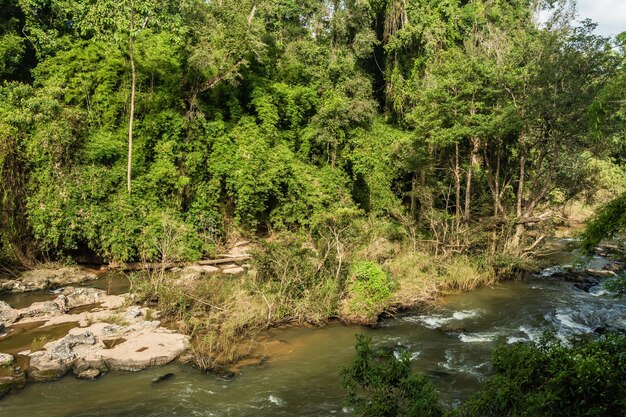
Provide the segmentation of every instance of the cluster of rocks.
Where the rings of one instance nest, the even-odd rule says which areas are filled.
[[[25,272],[15,279],[0,279],[0,292],[27,292],[78,284],[97,279],[96,275],[78,267],[65,267],[54,269],[50,268],[30,270]]]
[[[600,284],[603,279],[614,277],[617,275],[613,270],[574,269],[570,268],[562,271],[556,271],[550,275],[553,278],[562,280],[568,282],[572,282],[576,288],[586,292],[590,292],[590,289]]]
[[[0,396],[12,390],[23,387],[27,381],[46,381],[58,378],[70,372],[80,378],[93,379],[105,372],[113,370],[140,370],[153,365],[162,365],[173,361],[189,348],[189,337],[161,326],[158,313],[148,308],[130,305],[130,295],[109,295],[103,290],[92,288],[78,288],[66,287],[54,300],[34,303],[27,308],[15,309],[0,300],[0,326],[11,338],[11,331],[18,325],[33,325],[40,329],[66,323],[76,323],[77,327],[73,328],[61,339],[48,342],[40,350],[34,351],[27,350],[17,353],[17,357],[4,353],[0,354]],[[90,306],[84,311],[72,314],[73,309]]]
[[[138,315],[133,323],[126,325],[113,324],[100,322],[84,328],[77,328],[70,330],[69,334],[59,340],[46,344],[41,352],[22,352],[30,358],[30,365],[27,372],[29,381],[45,381],[58,378],[70,372],[81,378],[92,379],[107,371],[116,370],[138,371],[154,365],[164,365],[178,358],[189,347],[189,337],[159,326],[161,322],[142,320]],[[135,313],[128,314],[124,315],[127,319]]]
[[[0,301],[0,327],[5,329],[12,325],[38,322],[42,322],[44,326],[74,322],[81,322],[89,316],[95,319],[103,317],[110,314],[112,310],[120,307],[126,302],[127,296],[107,295],[106,291],[93,288],[81,288],[65,287],[54,300],[33,303],[28,307],[20,309],[13,309],[7,302]],[[76,314],[71,314],[72,309],[94,305],[93,311]]]

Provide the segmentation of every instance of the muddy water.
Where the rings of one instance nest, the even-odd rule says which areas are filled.
[[[245,368],[242,375],[232,380],[224,380],[209,374],[202,374],[189,367],[172,365],[137,373],[112,373],[94,382],[79,381],[70,376],[52,383],[30,385],[23,391],[0,401],[0,416],[22,417],[85,416],[320,416],[351,415],[341,404],[345,394],[341,389],[338,370],[353,358],[354,334],[358,332],[372,336],[375,344],[391,347],[395,351],[409,350],[415,370],[429,374],[447,404],[455,404],[469,396],[489,371],[489,358],[495,342],[510,343],[537,339],[547,329],[564,339],[572,335],[590,333],[602,326],[626,327],[626,300],[616,300],[599,286],[590,294],[576,289],[571,284],[554,280],[548,276],[549,270],[542,276],[519,282],[510,282],[464,294],[449,296],[438,310],[427,314],[413,313],[385,321],[376,329],[331,325],[321,329],[284,329],[271,331],[272,342],[267,352],[271,359],[262,366]],[[171,372],[175,374],[174,378],[158,384],[151,383],[153,378]]]

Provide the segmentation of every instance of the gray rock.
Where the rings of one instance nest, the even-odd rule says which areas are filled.
[[[142,314],[141,308],[137,306],[133,306],[129,308],[128,308],[125,314],[124,318],[129,321],[131,321],[141,316]]]
[[[63,305],[66,311],[75,308],[95,304],[101,303],[106,296],[106,291],[95,288],[80,288],[68,287],[63,290],[62,294],[54,300]]]
[[[19,310],[19,319],[21,320],[27,318],[41,318],[42,320],[61,315],[65,312],[65,311],[60,304],[54,301],[46,301],[42,302],[36,302],[32,304],[28,307],[24,309]]]
[[[7,326],[12,324],[19,318],[19,314],[17,310],[13,309],[9,304],[3,301],[0,301],[0,322],[3,326]]]
[[[52,348],[48,354],[48,359],[54,361],[58,361],[67,363],[72,361],[77,357],[73,350],[75,346],[80,344],[89,345],[94,345],[96,342],[95,336],[90,332],[88,331],[79,335],[73,335],[71,334],[66,336],[62,339]]]
[[[5,367],[13,363],[14,359],[14,358],[12,355],[4,353],[0,353],[0,367]]]

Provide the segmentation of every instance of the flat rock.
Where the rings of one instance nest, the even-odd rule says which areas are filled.
[[[224,268],[226,269],[222,270],[222,273],[232,275],[239,274],[245,272],[245,270],[243,267],[237,266],[233,266],[235,267]]]
[[[184,274],[189,273],[210,274],[217,273],[221,270],[219,268],[211,265],[191,265],[182,269],[180,272]]]
[[[58,378],[73,369],[77,375],[86,370],[95,369],[102,372],[110,370],[141,370],[153,365],[163,365],[172,361],[186,351],[189,345],[189,337],[159,326],[159,321],[140,321],[127,326],[104,323],[97,323],[85,328],[74,328],[62,339],[46,344],[43,351],[30,353],[29,377],[37,382]],[[120,342],[116,344],[104,343],[112,340]]]

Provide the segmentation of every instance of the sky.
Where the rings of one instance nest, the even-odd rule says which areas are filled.
[[[606,36],[619,34],[621,32],[626,31],[626,0],[577,0],[577,7],[579,19],[589,18],[598,24],[596,31],[598,34]]]

